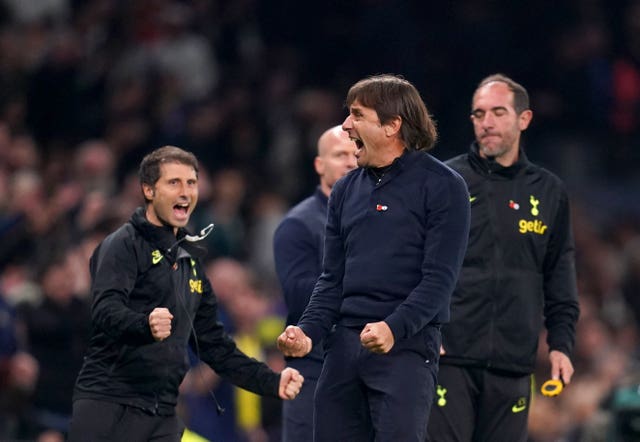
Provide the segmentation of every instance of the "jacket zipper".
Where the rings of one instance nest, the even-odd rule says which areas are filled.
[[[494,188],[491,178],[492,172],[488,170],[489,179],[487,181],[489,196],[488,194],[487,202],[489,205],[489,223],[492,227],[493,245],[493,256],[494,262],[491,270],[493,285],[491,293],[491,308],[492,314],[489,325],[489,337],[487,340],[489,347],[487,355],[487,366],[489,369],[492,365],[492,358],[494,351],[493,345],[494,341],[495,323],[495,319],[497,316],[497,304],[498,278],[497,269],[501,254],[498,246],[499,242],[498,233],[495,226],[496,212],[494,202],[495,195]]]

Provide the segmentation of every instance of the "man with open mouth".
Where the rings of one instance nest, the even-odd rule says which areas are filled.
[[[185,427],[175,412],[179,386],[189,367],[187,353],[188,346],[221,376],[238,386],[258,394],[293,400],[300,391],[303,379],[297,370],[288,367],[276,374],[265,364],[247,356],[238,349],[217,318],[217,301],[200,259],[205,251],[196,244],[212,231],[213,224],[202,230],[199,235],[190,235],[185,228],[198,200],[198,165],[195,155],[176,147],[166,146],[149,153],[142,161],[139,171],[145,206],[137,209],[130,220],[109,236],[95,249],[90,261],[93,329],[84,363],[76,382],[69,441],[138,441],[179,442]]]
[[[349,113],[342,126],[356,145],[355,153],[359,167],[335,183],[329,199],[322,273],[316,284],[310,301],[298,324],[288,326],[278,339],[278,345],[285,355],[299,357],[306,355],[314,345],[323,340],[325,356],[315,395],[314,442],[345,441],[424,442],[429,410],[434,396],[441,338],[440,325],[448,320],[449,302],[466,249],[469,224],[469,196],[463,178],[426,152],[434,145],[437,136],[434,124],[416,88],[402,77],[382,74],[361,80],[350,88],[346,101]]]

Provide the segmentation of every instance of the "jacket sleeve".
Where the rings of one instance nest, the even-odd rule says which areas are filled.
[[[302,222],[293,218],[285,218],[278,227],[274,235],[274,258],[277,275],[283,291],[283,295],[287,306],[289,319],[292,323],[297,323],[309,301],[320,271],[318,259],[318,251],[312,234]]]
[[[226,333],[222,324],[218,319],[217,312],[217,301],[209,281],[205,278],[202,298],[194,320],[194,327],[197,337],[197,341],[191,340],[191,345],[202,360],[208,364],[218,374],[237,386],[257,394],[278,397],[280,375],[269,368],[266,364],[248,356],[238,349],[231,337]]]
[[[574,243],[571,226],[569,205],[567,193],[562,189],[554,229],[552,230],[543,266],[544,278],[544,306],[545,326],[547,330],[547,340],[550,350],[558,350],[570,356],[575,342],[575,328],[579,315],[579,306],[577,296]]]
[[[468,189],[463,179],[456,174],[446,179],[438,180],[429,190],[427,196],[425,242],[423,247],[422,276],[420,281],[403,302],[385,320],[394,334],[395,340],[413,336],[432,321],[444,321],[448,319],[450,300],[457,281],[467,247],[470,223],[470,207]]]
[[[125,228],[107,237],[94,253],[90,261],[90,270],[92,278],[92,317],[93,325],[115,340],[124,344],[133,345],[141,345],[154,342],[148,322],[148,317],[144,313],[136,312],[128,307],[130,294],[135,286],[138,267],[136,254],[130,238],[124,234]]]
[[[329,198],[327,223],[325,233],[324,253],[322,267],[322,273],[318,279],[308,304],[298,324],[312,341],[314,345],[320,342],[327,334],[332,326],[338,319],[342,301],[343,279],[345,268],[344,246],[340,234],[340,206],[346,180],[340,180],[333,188]]]

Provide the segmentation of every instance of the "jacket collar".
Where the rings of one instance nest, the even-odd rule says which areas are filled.
[[[515,176],[527,167],[530,163],[522,147],[519,147],[518,159],[512,166],[505,167],[493,160],[489,160],[481,157],[479,153],[479,147],[477,142],[473,142],[470,147],[469,156],[469,161],[471,165],[475,170],[484,175],[490,174],[500,176],[507,178],[511,178]]]
[[[181,248],[186,250],[190,254],[199,257],[206,255],[206,249],[199,245],[186,241],[182,241],[185,235],[189,233],[185,228],[178,228],[177,236],[173,234],[173,228],[169,226],[156,226],[148,221],[145,214],[146,212],[144,207],[138,207],[131,216],[130,222],[147,242],[149,242],[153,248],[160,250],[171,262],[174,262],[178,256],[178,252]],[[181,241],[178,248],[177,242]]]
[[[318,185],[314,193],[315,197],[324,205],[326,206],[328,203],[328,198],[322,191],[321,187]]]
[[[405,149],[402,154],[394,159],[392,163],[387,166],[383,167],[384,171],[378,170],[381,168],[375,168],[367,167],[363,168],[369,175],[376,179],[378,179],[385,175],[391,176],[395,175],[409,164],[415,162],[418,156],[422,155],[423,151],[410,151]]]

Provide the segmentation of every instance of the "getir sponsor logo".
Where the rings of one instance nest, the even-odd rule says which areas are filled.
[[[529,221],[522,218],[519,222],[519,232],[523,234],[528,233],[526,232],[531,232],[542,235],[546,232],[547,227],[542,221],[538,220]]]

